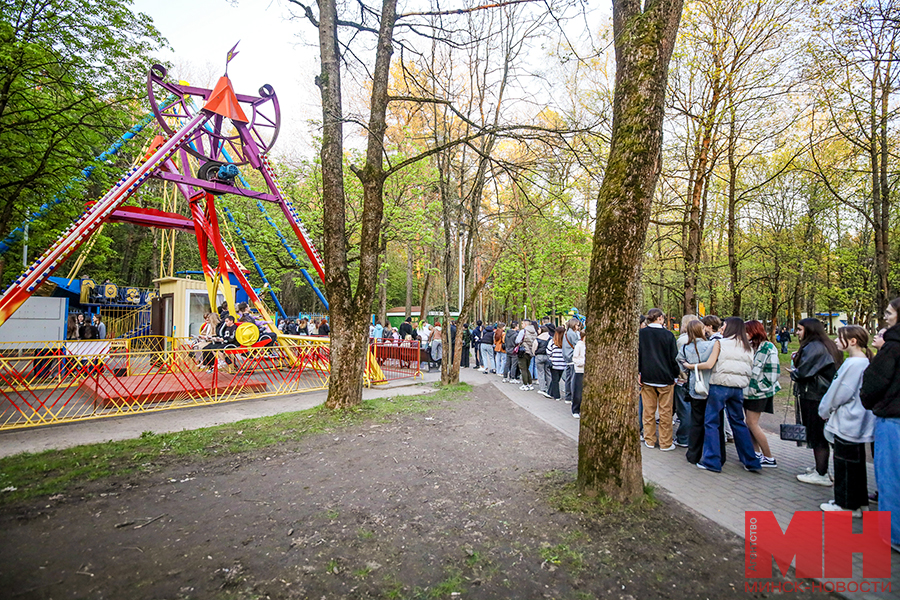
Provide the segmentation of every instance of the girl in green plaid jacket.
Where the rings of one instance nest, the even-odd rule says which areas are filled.
[[[752,373],[748,387],[744,392],[744,403],[745,419],[752,438],[754,449],[762,467],[774,468],[778,465],[772,454],[765,435],[758,423],[762,412],[773,413],[773,397],[781,388],[779,381],[780,371],[780,363],[776,346],[768,341],[764,327],[760,321],[748,321],[746,325],[746,331],[755,352]]]

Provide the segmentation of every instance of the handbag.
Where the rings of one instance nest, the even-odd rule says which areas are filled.
[[[709,390],[707,383],[703,379],[701,375],[697,365],[694,365],[695,382],[694,391],[698,394],[708,394]]]
[[[797,442],[798,446],[807,441],[807,431],[806,427],[802,422],[802,412],[799,408],[799,399],[796,399],[796,404],[797,410],[796,415],[800,423],[796,424],[792,424],[784,423],[780,424],[780,439],[787,441],[792,441]],[[786,405],[784,418],[786,419],[787,413],[787,407]]]

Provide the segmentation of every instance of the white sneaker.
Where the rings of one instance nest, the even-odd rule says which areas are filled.
[[[573,413],[573,417],[576,419],[580,419],[580,413]]]
[[[644,445],[648,448],[651,449],[655,449],[655,445],[652,445],[644,441]]]
[[[808,467],[805,472],[806,474],[810,474],[817,473],[815,467]],[[827,474],[830,480],[833,481],[833,477],[830,472]]]
[[[851,509],[846,509],[836,504],[834,500],[829,501],[829,502],[821,504],[820,507],[821,511],[832,512],[845,511],[850,512],[853,518],[862,518],[862,509],[849,510]]]
[[[521,380],[517,379],[513,379],[509,381],[511,382],[509,383],[516,384],[521,384]]]
[[[552,396],[548,393],[545,391],[544,391],[539,392],[545,397],[549,399],[552,399]]]
[[[833,485],[831,478],[827,475],[821,475],[814,471],[813,473],[806,473],[797,475],[797,478],[800,482],[828,487]]]
[[[528,385],[527,387],[528,391],[532,391],[534,390],[534,386],[532,385]]]
[[[507,383],[509,381],[508,378],[504,377],[502,380],[503,383]]]
[[[674,444],[673,444],[669,447],[665,448],[661,448],[661,451],[665,452],[672,451],[676,449],[676,445]]]
[[[528,386],[526,385],[522,385],[518,388],[522,391],[526,391],[528,390]]]

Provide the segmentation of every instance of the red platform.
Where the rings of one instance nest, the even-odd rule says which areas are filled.
[[[82,390],[90,396],[94,402],[105,406],[125,402],[129,404],[140,404],[170,401],[190,396],[211,395],[228,391],[242,391],[259,392],[266,389],[266,382],[248,377],[244,374],[237,376],[220,372],[216,377],[209,373],[184,373],[176,374],[166,373],[119,377],[109,377],[89,378],[82,383]]]

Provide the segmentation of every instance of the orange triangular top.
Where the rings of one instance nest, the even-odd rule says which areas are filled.
[[[221,76],[204,108],[209,111],[239,122],[248,123],[249,121],[241,108],[228,76]]]

